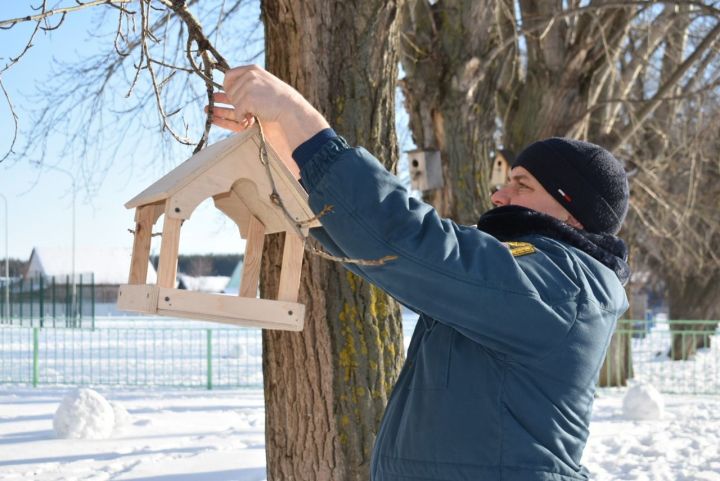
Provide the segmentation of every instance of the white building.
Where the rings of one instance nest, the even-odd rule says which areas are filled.
[[[84,282],[89,282],[91,273],[94,275],[94,285],[117,285],[127,283],[130,267],[132,248],[115,248],[81,247],[76,250],[74,270],[78,283],[82,274]],[[35,247],[32,251],[27,271],[24,276],[28,278],[41,276],[62,278],[71,275],[73,271],[72,260],[72,252],[71,248],[45,247]],[[156,271],[148,259],[148,283],[156,283]]]

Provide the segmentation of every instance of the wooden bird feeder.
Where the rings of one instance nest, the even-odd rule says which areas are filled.
[[[123,310],[265,328],[297,331],[302,330],[305,306],[297,302],[305,239],[309,228],[320,224],[316,221],[300,226],[301,222],[314,216],[307,203],[307,194],[267,142],[267,149],[271,180],[260,156],[261,136],[258,126],[214,144],[194,155],[125,204],[128,209],[135,209],[135,235],[128,283],[120,286],[117,306]],[[235,222],[246,245],[240,289],[237,296],[202,293],[175,289],[180,230],[183,222],[188,221],[197,206],[211,196],[217,208]],[[286,232],[278,293],[275,299],[256,299],[264,239],[266,234]],[[163,213],[164,219],[156,285],[147,284],[147,270],[153,226]],[[270,198],[275,191],[280,196],[288,214]]]

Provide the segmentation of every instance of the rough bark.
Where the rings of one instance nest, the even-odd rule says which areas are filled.
[[[443,188],[425,193],[425,200],[434,205],[442,216],[451,218],[460,223],[474,223],[480,214],[489,207],[490,184],[489,177],[495,146],[495,87],[502,72],[502,58],[491,58],[499,43],[499,37],[494,25],[497,20],[495,1],[455,0],[430,3],[425,0],[416,0],[407,4],[403,14],[403,34],[401,62],[406,76],[401,83],[410,120],[410,126],[414,142],[420,149],[436,149],[440,151],[443,165],[444,184]]]
[[[634,376],[631,347],[632,333],[632,325],[626,315],[624,318],[618,321],[618,326],[611,339],[604,362],[601,369],[598,382],[598,386],[603,387],[618,387],[627,386],[627,381]]]
[[[717,323],[704,322],[695,324],[687,321],[720,319],[720,307],[716,301],[708,303],[708,299],[716,299],[720,282],[720,272],[716,269],[709,272],[705,272],[683,278],[666,279],[670,310],[669,314],[672,337],[672,345],[668,355],[673,360],[689,360],[697,353],[697,349],[710,347],[710,340],[717,327]]]
[[[627,386],[627,381],[634,376],[632,353],[632,337],[634,328],[632,320],[644,319],[644,311],[641,318],[639,312],[633,312],[632,307],[634,303],[630,302],[630,309],[619,319],[607,350],[607,353],[602,366],[598,382],[598,386],[603,387],[616,387]],[[631,293],[633,288],[628,287],[626,292]]]
[[[619,46],[626,35],[634,14],[634,8],[607,8],[577,15],[561,16],[562,9],[560,3],[536,0],[520,0],[521,23],[528,33],[524,36],[527,46],[527,64],[524,72],[520,71],[515,75],[516,82],[502,87],[507,91],[503,107],[505,128],[503,139],[505,148],[517,150],[536,140],[552,136],[566,136],[586,139],[602,144],[606,141],[600,138],[589,138],[590,134],[599,130],[591,122],[605,122],[589,115],[590,107],[604,89],[611,76],[607,74],[620,52]]]
[[[379,290],[344,270],[342,266],[306,253],[301,285],[301,300],[306,306],[305,329],[302,333],[264,332],[263,337],[268,479],[277,481],[338,480],[368,480],[372,445],[385,405],[403,359],[402,332],[398,305]],[[262,14],[266,30],[266,60],[268,69],[295,87],[325,115],[333,127],[351,143],[365,146],[389,167],[396,165],[397,149],[394,127],[394,88],[397,75],[397,10],[402,1],[361,1],[332,2],[289,0],[265,0],[262,4]],[[263,258],[261,292],[276,293],[283,239],[276,237],[268,241]]]

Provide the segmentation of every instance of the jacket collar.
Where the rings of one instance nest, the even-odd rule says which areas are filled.
[[[535,234],[551,238],[563,242],[581,250],[614,271],[621,283],[625,286],[630,276],[630,269],[627,263],[628,253],[626,245],[622,239],[609,234],[596,234],[575,228],[551,216],[520,206],[509,205],[492,209],[482,215],[477,224],[477,228],[504,242],[514,240],[525,235]]]

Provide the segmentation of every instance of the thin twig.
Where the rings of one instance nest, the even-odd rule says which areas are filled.
[[[196,153],[202,150],[208,139],[214,114],[214,83],[212,79],[213,72],[212,63],[209,55],[206,50],[202,55],[203,61],[204,72],[208,80],[205,82],[208,102],[208,109],[203,134],[194,151]]]
[[[163,130],[167,130],[175,140],[182,144],[191,145],[192,141],[188,138],[176,133],[170,125],[162,103],[161,92],[161,88],[158,84],[152,63],[148,60],[151,58],[147,43],[144,39],[142,45],[142,49],[145,54],[146,61],[145,65],[148,70],[151,80],[158,110],[163,123]],[[149,23],[149,12],[147,12],[141,2],[141,11],[142,21],[141,25],[142,30],[141,34],[144,35],[147,30]]]
[[[312,247],[306,244],[306,250],[319,257],[336,262],[369,266],[374,266],[383,265],[390,261],[398,259],[398,255],[388,255],[378,259],[372,260],[356,259],[334,256],[318,249]]]
[[[120,4],[129,3],[135,0],[97,0],[84,3],[79,2],[74,6],[60,8],[44,11],[38,14],[4,20],[0,20],[0,28],[10,28],[19,23],[43,20],[57,14],[66,14],[66,13],[96,6],[106,4]]]
[[[0,158],[0,162],[2,162],[10,156],[13,152],[13,148],[16,142],[18,133],[18,116],[15,110],[11,100],[2,80],[2,78],[0,75],[0,88],[4,95],[8,105],[13,121],[13,135],[12,140],[7,152]]]
[[[162,236],[162,232],[154,232],[156,233],[151,233],[150,237]],[[135,235],[136,233],[137,232],[133,229],[128,228],[127,231],[132,234]]]
[[[40,29],[40,24],[41,23],[37,22],[34,29],[24,47],[22,51],[15,57],[10,57],[10,62],[3,67],[0,71],[0,76],[9,69],[21,59],[33,45],[33,40],[35,36]]]

